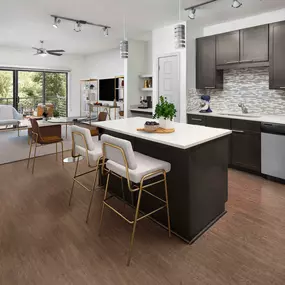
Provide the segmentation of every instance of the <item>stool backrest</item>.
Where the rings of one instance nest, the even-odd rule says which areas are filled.
[[[118,138],[108,135],[101,135],[101,140],[103,144],[103,153],[106,159],[108,159],[133,170],[137,168],[137,165],[135,157],[131,143],[127,140],[122,139]],[[126,163],[125,161],[126,158]],[[127,166],[126,164],[127,161]]]
[[[72,126],[71,130],[72,134],[72,139],[74,148],[78,147],[86,149],[86,151],[92,151],[95,149],[95,145],[92,139],[92,137],[89,129],[80,127],[78,126]]]

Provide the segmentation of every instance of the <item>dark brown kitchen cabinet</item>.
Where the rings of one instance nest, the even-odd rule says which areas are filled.
[[[206,124],[206,117],[201,115],[192,115],[188,114],[187,117],[188,124],[196,125],[200,125],[205,126]]]
[[[232,120],[232,126],[231,149],[231,165],[242,169],[254,171],[260,173],[261,171],[261,142],[260,123],[240,120]]]
[[[216,63],[215,40],[215,36],[211,36],[197,39],[196,42],[196,88],[199,89],[213,89],[217,88],[221,89],[223,84],[223,75],[222,71],[216,71]]]
[[[278,22],[280,23],[270,24],[270,32],[269,55],[270,67],[269,70],[269,89],[285,89],[285,22]]]
[[[269,25],[264,25],[251,28],[240,30],[240,63],[247,63],[256,62],[269,61]]]
[[[240,48],[239,41],[240,35],[239,31],[233,31],[235,32],[231,32],[223,34],[216,35],[216,64],[219,65],[232,64],[239,63],[240,57]]]
[[[231,129],[231,120],[227,118],[216,117],[212,116],[208,116],[206,122],[206,126],[209,127],[225,129]]]

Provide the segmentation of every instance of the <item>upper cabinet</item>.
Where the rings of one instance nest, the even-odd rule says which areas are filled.
[[[260,62],[269,60],[269,25],[262,25],[264,26],[259,26],[242,30],[240,30],[240,63]]]
[[[269,25],[263,25],[238,31],[222,34],[216,36],[216,51],[217,65],[237,64],[250,63],[264,62],[268,62],[269,58]]]
[[[239,52],[240,54],[239,47],[239,31],[235,31],[233,32],[222,34],[220,34],[216,36],[216,64],[218,65],[233,64],[239,63],[240,57]]]
[[[215,36],[206,37],[197,39],[196,42],[196,89],[209,89],[222,88],[223,80],[223,76],[222,72],[216,70],[216,64],[215,41]]]
[[[269,48],[270,74],[269,85],[270,89],[285,89],[285,22],[278,22],[280,23],[270,24],[270,41]]]

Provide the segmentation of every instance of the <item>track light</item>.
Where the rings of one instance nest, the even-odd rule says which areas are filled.
[[[233,0],[232,8],[233,7],[234,8],[238,8],[242,6],[242,3],[237,0]]]
[[[54,28],[58,28],[58,26],[61,22],[61,20],[56,17],[54,18],[54,22],[53,26]]]
[[[196,14],[196,9],[194,8],[190,9],[189,12],[188,18],[190,18],[192,20],[194,20],[196,15],[195,12]]]
[[[109,34],[108,29],[109,28],[105,27],[103,28],[104,36],[107,37],[108,37]]]
[[[81,32],[81,29],[82,25],[78,20],[75,25],[74,30],[76,32]]]

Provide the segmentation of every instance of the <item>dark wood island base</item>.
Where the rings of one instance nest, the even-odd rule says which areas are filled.
[[[228,156],[229,136],[224,136],[187,149],[182,149],[120,133],[101,128],[99,128],[100,135],[107,134],[124,139],[129,140],[132,144],[134,150],[149,156],[159,159],[167,161],[171,164],[171,170],[168,174],[168,188],[170,209],[171,227],[173,233],[187,242],[192,243],[196,240],[219,219],[226,213],[225,207],[228,197]],[[157,207],[157,201],[150,196],[144,196],[141,202],[141,208],[142,212],[149,212],[155,207]],[[121,198],[123,198],[121,187],[121,181],[115,177],[110,178],[110,190]],[[133,207],[136,203],[136,195],[132,196],[127,188],[126,181],[123,182],[124,198]],[[166,227],[167,224],[165,212],[161,211],[152,216],[153,220]],[[150,188],[153,194],[164,197],[164,189],[159,184]]]

